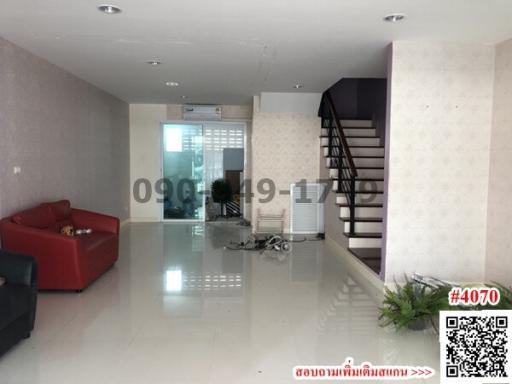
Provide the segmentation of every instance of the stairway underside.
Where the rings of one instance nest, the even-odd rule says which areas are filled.
[[[373,271],[377,274],[379,274],[381,269],[381,248],[349,248],[349,251],[358,259],[362,262]]]

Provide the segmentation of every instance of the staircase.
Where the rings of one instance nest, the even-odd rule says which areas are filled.
[[[330,95],[326,95],[326,102],[330,111],[330,118],[323,118],[322,124],[321,145],[330,177],[333,181],[332,187],[336,195],[336,203],[340,211],[340,219],[343,224],[344,235],[348,238],[348,250],[376,273],[380,273],[381,263],[384,170],[384,148],[371,120],[343,120],[339,119]]]

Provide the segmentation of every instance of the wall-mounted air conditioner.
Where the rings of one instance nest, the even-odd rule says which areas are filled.
[[[183,120],[197,120],[214,121],[218,121],[222,119],[222,107],[215,105],[183,105]]]

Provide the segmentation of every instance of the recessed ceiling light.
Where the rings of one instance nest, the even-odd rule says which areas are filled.
[[[149,60],[151,61],[147,61],[147,65],[148,64],[152,66],[157,66],[162,64],[162,62],[157,60]]]
[[[298,89],[304,88],[303,87],[303,85],[301,84],[295,84],[293,87],[293,88]]]
[[[406,17],[406,15],[402,13],[393,13],[395,14],[390,14],[384,17],[383,20],[387,22],[391,22],[393,23],[404,20]]]
[[[99,10],[107,14],[116,14],[121,12],[121,9],[118,7],[114,5],[106,4],[102,4],[97,7],[98,9]]]
[[[165,84],[170,87],[178,87],[179,85],[179,83],[177,82],[171,81],[167,81]]]
[[[186,95],[182,95],[181,97],[182,99],[186,99],[188,97]]]

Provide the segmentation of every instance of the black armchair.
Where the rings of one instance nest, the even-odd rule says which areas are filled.
[[[21,339],[30,337],[30,334],[34,327],[37,299],[37,265],[35,259],[29,256],[0,251],[0,277],[6,278],[6,283],[0,287],[0,356]]]

